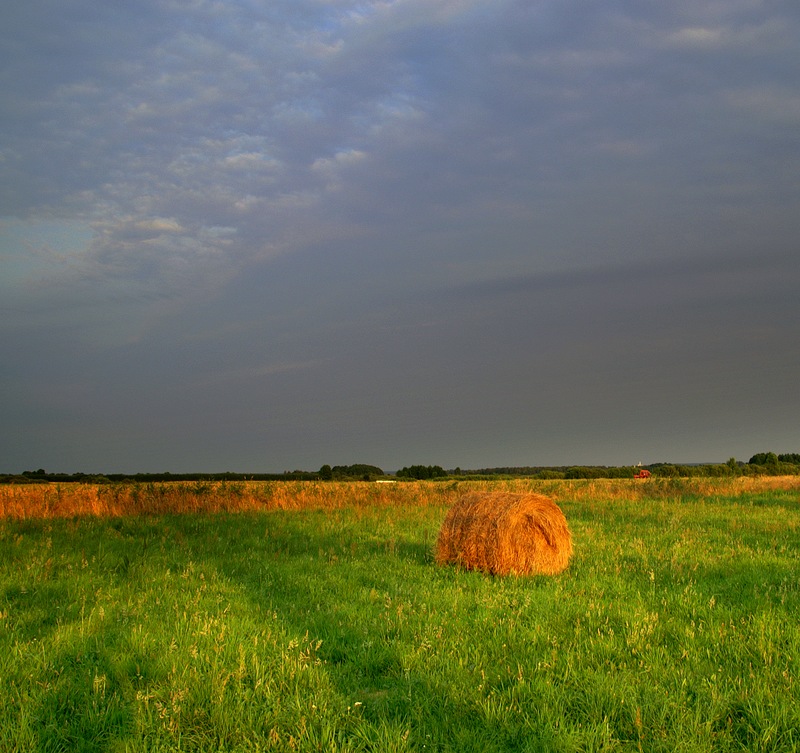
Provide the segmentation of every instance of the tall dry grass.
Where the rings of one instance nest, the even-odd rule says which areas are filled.
[[[695,497],[736,497],[746,494],[776,491],[797,491],[800,499],[800,476],[771,477],[756,477],[648,479],[644,481],[627,479],[534,480],[528,479],[466,481],[423,481],[394,483],[293,481],[120,483],[110,484],[50,483],[0,486],[0,519],[28,519],[233,512],[267,510],[334,509],[399,505],[450,506],[465,492],[500,491],[543,494],[558,502],[593,500],[622,501]]]
[[[270,481],[264,482],[204,482],[178,482],[99,484],[52,483],[0,486],[0,518],[26,519],[30,518],[111,517],[142,515],[235,512],[266,510],[334,509],[349,507],[420,504],[446,504],[450,498],[450,491],[445,485],[428,483],[378,484],[359,482]]]

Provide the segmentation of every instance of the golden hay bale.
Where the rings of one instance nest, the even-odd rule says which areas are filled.
[[[436,561],[440,564],[457,563],[468,569],[475,569],[494,574],[558,574],[567,567],[573,550],[571,535],[565,518],[559,507],[549,498],[532,493],[488,492],[474,492],[462,496],[448,512],[440,530],[436,546]]]

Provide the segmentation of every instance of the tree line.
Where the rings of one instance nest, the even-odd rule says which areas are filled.
[[[283,481],[293,480],[316,481],[372,481],[392,477],[402,480],[430,480],[452,478],[464,479],[521,477],[538,479],[633,478],[637,470],[646,469],[655,477],[708,477],[740,475],[800,475],[800,453],[785,453],[763,452],[753,455],[746,463],[731,457],[726,463],[694,464],[678,464],[661,462],[640,466],[542,466],[502,467],[463,470],[459,467],[447,470],[439,465],[412,465],[401,468],[393,476],[376,466],[367,464],[337,465],[324,465],[317,471],[296,470],[279,473],[147,473],[125,474],[50,473],[41,468],[19,474],[0,474],[0,483],[70,482],[85,483],[114,483],[127,482],[150,483],[172,481]]]

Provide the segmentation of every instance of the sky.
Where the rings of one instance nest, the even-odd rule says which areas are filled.
[[[796,0],[123,0],[29,0],[0,9],[0,472],[270,472],[366,462],[389,471],[415,464],[465,468],[746,460],[757,452],[800,452],[800,6]]]

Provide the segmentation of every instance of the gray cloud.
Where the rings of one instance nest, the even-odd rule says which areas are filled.
[[[11,359],[1,378],[16,439],[1,450],[11,467],[61,463],[65,469],[276,468],[362,460],[392,467],[414,461],[467,465],[603,462],[727,455],[768,449],[795,451],[797,411],[788,377],[797,366],[797,282],[800,13],[792,2],[532,3],[444,0],[230,3],[202,0],[112,5],[39,0],[3,10],[0,169],[0,336]]]

